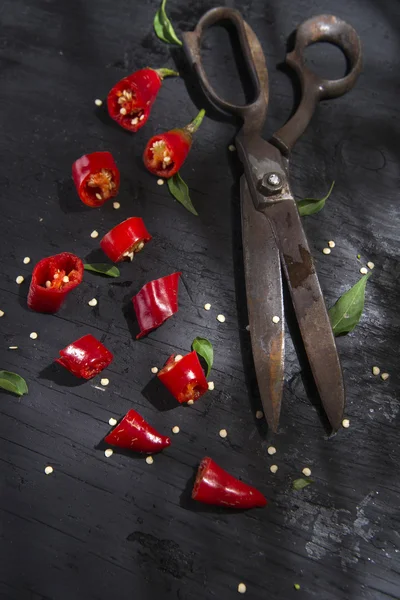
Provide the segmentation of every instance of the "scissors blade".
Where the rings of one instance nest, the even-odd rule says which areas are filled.
[[[249,322],[253,355],[259,390],[264,411],[269,426],[275,433],[278,427],[281,405],[284,371],[284,327],[282,281],[279,251],[269,222],[262,213],[256,210],[244,175],[241,180],[242,230],[244,261]],[[279,323],[273,323],[273,317],[279,317]]]
[[[288,199],[268,206],[265,211],[274,231],[281,254],[282,263],[288,282],[293,303],[305,348],[317,388],[324,408],[333,430],[337,432],[342,421],[345,401],[343,377],[332,329],[306,237],[294,199]]]

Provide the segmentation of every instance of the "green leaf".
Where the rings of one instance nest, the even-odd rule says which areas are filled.
[[[15,373],[3,370],[0,370],[0,388],[4,389],[13,393],[19,396],[21,396],[28,393],[28,388],[26,382],[22,377]]]
[[[162,0],[161,5],[154,18],[154,22],[153,23],[155,32],[158,38],[167,43],[182,46],[182,43],[177,36],[167,15],[165,10],[166,0]]]
[[[306,487],[314,482],[315,481],[308,477],[306,478],[299,478],[293,481],[292,488],[297,491],[298,491]]]
[[[328,199],[332,191],[336,181],[333,181],[327,194],[322,199],[308,198],[297,202],[297,206],[299,211],[300,216],[305,216],[314,214],[322,210],[325,205],[326,200]]]
[[[207,365],[207,371],[206,375],[208,378],[213,362],[213,347],[210,341],[204,338],[196,337],[192,344],[192,348],[206,361]]]
[[[329,315],[333,331],[336,336],[350,332],[356,327],[361,317],[364,307],[366,282],[372,273],[368,273],[361,278],[356,284],[341,296],[329,311]]]
[[[188,211],[197,216],[199,216],[193,205],[189,195],[189,190],[187,184],[184,182],[179,173],[177,173],[167,180],[168,187],[172,196],[185,207]]]
[[[94,263],[92,264],[84,264],[84,269],[92,272],[106,276],[113,277],[117,277],[120,275],[120,271],[116,266],[103,263]]]

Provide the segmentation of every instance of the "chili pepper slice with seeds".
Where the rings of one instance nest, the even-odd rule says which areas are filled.
[[[92,334],[87,334],[70,344],[59,352],[60,356],[55,362],[61,365],[77,377],[85,379],[90,379],[99,373],[109,365],[113,359],[113,354],[99,341]]]
[[[192,493],[192,498],[202,503],[237,509],[248,509],[258,507],[263,507],[267,504],[267,500],[260,491],[236,478],[216,464],[211,458],[205,456],[200,463]]]
[[[162,451],[166,447],[170,446],[171,442],[170,438],[160,434],[138,413],[131,408],[123,418],[120,423],[103,439],[107,444],[136,452],[151,454]]]
[[[167,388],[179,403],[198,400],[208,389],[208,384],[196,351],[193,351],[182,357],[173,355],[169,358],[164,366],[157,375],[160,380]]]
[[[135,72],[119,81],[109,92],[107,100],[108,111],[111,118],[124,128],[134,133],[147,122],[151,108],[161,87],[164,77],[171,76],[178,76],[178,73],[169,69],[157,69],[145,68]]]
[[[152,237],[148,232],[143,221],[140,217],[131,217],[122,222],[109,231],[100,241],[100,245],[105,254],[114,262],[119,262],[123,260],[133,260],[135,254],[141,251],[146,243],[150,241]]]
[[[105,202],[118,194],[120,182],[120,174],[113,157],[110,152],[105,151],[103,152],[95,152],[90,154],[84,155],[75,161],[72,166],[72,176],[79,196],[83,203],[91,207],[98,207],[104,204]]]
[[[194,120],[185,127],[174,129],[162,134],[154,136],[150,139],[146,146],[143,156],[144,163],[147,169],[153,174],[163,178],[170,178],[178,172],[186,159],[191,147],[193,139],[193,135],[197,130],[201,123],[205,114],[205,110],[201,110]]]
[[[46,313],[55,313],[60,309],[68,294],[81,283],[83,276],[84,268],[82,260],[72,253],[66,252],[44,258],[37,263],[33,270],[27,301],[28,307],[35,311]]]
[[[137,319],[140,328],[140,332],[136,337],[137,340],[144,336],[152,330],[158,327],[170,317],[177,312],[178,308],[177,298],[178,294],[179,277],[181,276],[181,272],[177,272],[170,275],[151,281],[144,285],[140,291],[132,299],[133,304]]]

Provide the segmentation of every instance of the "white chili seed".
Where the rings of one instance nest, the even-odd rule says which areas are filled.
[[[0,318],[4,316],[5,312],[4,314],[4,311],[0,310]]]
[[[59,273],[56,273],[53,275],[53,279],[58,279],[59,277]]]
[[[150,465],[153,464],[154,460],[152,456],[147,456],[146,459],[146,463]]]
[[[220,437],[222,438],[226,438],[228,434],[226,429],[221,429],[219,432]]]
[[[97,238],[99,235],[98,231],[94,230],[90,235],[92,236],[90,237],[94,239]]]
[[[259,410],[257,412],[256,410],[256,415],[255,415],[257,419],[261,419],[265,416],[264,415],[263,411]]]
[[[69,282],[69,278],[68,276],[64,276],[62,280],[64,283],[68,283]]]
[[[367,262],[367,266],[370,270],[374,269],[375,265],[372,261],[368,261],[370,262]]]
[[[304,469],[303,467],[302,474],[306,477],[310,477],[311,475],[311,469],[307,467],[305,467]]]
[[[88,305],[92,307],[96,306],[98,303],[97,299],[95,298],[94,298],[89,301],[88,300]]]
[[[207,312],[208,311],[211,309],[211,305],[210,303],[206,303],[204,306],[204,308]]]
[[[24,277],[20,275],[16,278],[16,282],[18,285],[23,283],[24,279]]]
[[[127,114],[127,111],[123,106],[120,110],[120,114],[125,115]]]
[[[239,583],[238,588],[238,592],[241,594],[247,593],[246,592],[247,589],[245,584],[243,583]]]
[[[273,316],[272,320],[275,324],[279,323],[280,319],[280,317],[278,316]]]
[[[361,269],[360,267],[360,273],[364,275],[368,273],[368,269],[366,267],[362,267]]]
[[[118,209],[120,208],[120,203],[116,201],[114,202],[113,203],[113,208],[117,210]]]
[[[246,327],[246,331],[250,331],[250,325],[247,325]]]
[[[277,451],[275,447],[271,446],[269,447],[268,447],[267,451],[269,455],[274,455]]]
[[[31,332],[30,334],[30,338],[33,339],[33,340],[38,338],[38,334],[35,332]]]
[[[236,151],[236,147],[232,144],[228,146],[228,150],[231,152],[232,152]]]
[[[109,458],[110,457],[113,455],[114,451],[110,448],[109,448],[107,449],[106,449],[104,453],[105,457]]]
[[[103,378],[100,380],[100,384],[104,387],[106,387],[109,383],[109,379],[107,378]]]
[[[48,475],[52,474],[54,470],[53,467],[49,466],[46,466],[44,470],[45,474]]]
[[[342,426],[345,428],[349,428],[350,426],[350,420],[346,418],[342,420]]]
[[[194,400],[190,399],[192,400],[188,400],[187,404],[189,405],[193,405],[194,404]]]
[[[329,240],[331,241],[328,241],[328,244],[329,248],[334,248],[336,244],[335,243],[333,240]]]
[[[215,388],[214,383],[215,382],[211,381],[209,382],[208,383],[208,390],[212,391]]]
[[[51,281],[47,280],[45,284],[46,288],[50,288],[52,284],[51,285]]]
[[[324,247],[322,251],[325,255],[329,255],[331,253],[331,249],[327,247],[325,249]]]
[[[174,361],[175,359],[175,363],[176,362],[180,361],[183,357],[182,355],[178,354],[177,356],[176,354]]]
[[[164,180],[160,178],[160,179],[157,180],[157,184],[160,186],[164,184]]]
[[[226,319],[224,315],[220,314],[217,316],[217,320],[222,323],[225,322]]]
[[[278,466],[274,464],[275,465],[271,465],[270,467],[270,471],[274,474],[277,472],[278,468]]]
[[[145,118],[144,114],[142,114],[139,118],[140,122],[141,121]]]
[[[95,195],[98,200],[102,200],[102,197],[100,193],[96,193]]]
[[[117,425],[117,420],[115,418],[111,417],[108,422],[110,426],[114,426]]]
[[[155,374],[160,370],[155,366],[151,368],[151,372],[154,374]]]
[[[25,264],[29,264],[31,259],[29,258],[31,257],[26,257],[23,259],[23,263]]]
[[[18,349],[18,346],[9,346],[10,351],[11,350],[15,350]]]
[[[179,426],[175,426],[172,428],[172,432],[175,434],[177,434],[181,431],[180,430]]]
[[[376,366],[374,366],[373,365],[372,370],[373,375],[377,375],[376,376],[380,374],[380,368]]]
[[[385,372],[381,374],[381,379],[385,381],[386,380],[389,378],[389,373]]]
[[[95,101],[95,105],[97,106],[101,106],[103,103],[101,99],[96,99]]]
[[[131,123],[132,125],[136,125],[138,122],[138,118],[135,118],[131,120]]]

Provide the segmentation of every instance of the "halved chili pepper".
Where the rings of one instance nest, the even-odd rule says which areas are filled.
[[[193,351],[182,357],[173,355],[169,358],[164,366],[157,375],[160,380],[168,389],[178,402],[183,403],[190,401],[197,401],[208,389],[208,384],[196,351]]]
[[[178,304],[177,300],[179,280],[182,272],[177,272],[170,275],[151,281],[144,285],[140,291],[132,299],[134,308],[139,326],[141,331],[136,337],[136,340],[144,336],[152,330],[160,326],[167,319],[177,312],[178,308]]]
[[[90,379],[99,373],[109,365],[113,359],[113,354],[99,341],[92,334],[87,334],[70,344],[59,352],[60,357],[55,361],[64,367],[77,377],[86,379]]]
[[[37,312],[54,313],[60,309],[67,295],[82,282],[84,269],[83,262],[75,254],[64,252],[59,254],[44,258],[37,263],[33,270],[27,301],[29,308]]]
[[[148,232],[141,217],[131,217],[122,222],[109,231],[100,241],[100,245],[105,254],[114,262],[119,262],[123,260],[133,260],[134,255],[143,249],[144,245],[153,238]]]
[[[257,507],[263,507],[268,503],[263,494],[255,488],[239,480],[227,472],[219,466],[209,457],[204,457],[200,463],[192,493],[192,498],[202,503],[238,509],[247,509]]]
[[[119,424],[103,439],[108,444],[137,452],[152,454],[161,451],[170,445],[171,441],[169,437],[160,434],[138,413],[131,408],[123,418]]]
[[[157,69],[145,68],[135,72],[119,81],[109,92],[107,100],[108,111],[111,118],[124,128],[130,131],[135,132],[142,127],[148,119],[150,113],[151,107],[154,102],[159,91],[164,77],[171,76],[178,76],[178,73],[169,69]]]
[[[84,155],[75,161],[72,166],[72,176],[79,196],[83,203],[91,207],[98,207],[104,204],[108,200],[118,194],[120,182],[120,174],[113,157],[109,151],[102,151]]]
[[[205,114],[205,110],[201,110],[193,121],[183,128],[174,129],[162,134],[152,137],[147,144],[143,156],[144,164],[149,171],[159,177],[170,178],[179,171],[187,156],[191,147],[193,139],[193,135],[197,130],[201,123]]]

